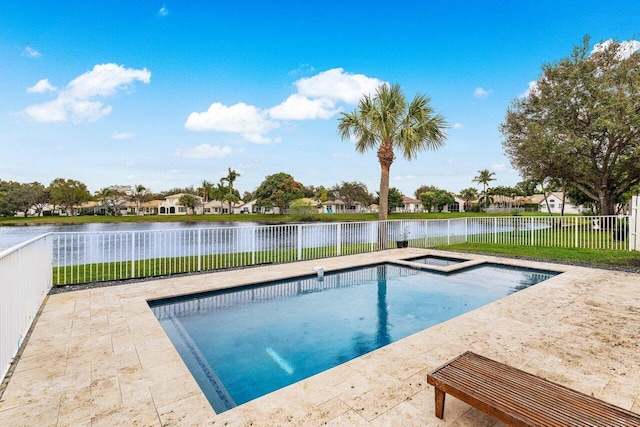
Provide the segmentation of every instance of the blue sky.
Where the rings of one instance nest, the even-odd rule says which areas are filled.
[[[284,170],[306,185],[331,186],[342,181],[363,181],[373,193],[379,186],[379,167],[375,153],[357,154],[351,142],[341,140],[336,131],[340,111],[353,111],[358,98],[381,82],[399,83],[409,99],[419,92],[430,96],[432,107],[443,115],[450,126],[444,148],[420,154],[412,163],[398,157],[391,168],[391,184],[410,196],[419,185],[434,185],[455,192],[470,186],[479,169],[494,170],[498,185],[513,185],[521,180],[503,153],[498,128],[511,101],[525,92],[530,82],[538,79],[542,65],[567,57],[587,33],[595,43],[609,39],[624,40],[639,39],[640,1],[607,2],[583,1],[415,1],[188,1],[3,1],[0,17],[0,179],[49,184],[57,176],[84,181],[92,192],[109,185],[142,184],[156,191],[202,183],[203,178],[216,183],[231,167],[241,174],[234,186],[242,191],[255,189],[266,176]]]

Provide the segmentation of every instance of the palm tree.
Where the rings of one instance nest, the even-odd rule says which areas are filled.
[[[357,109],[350,113],[343,113],[339,121],[338,130],[342,140],[355,139],[356,152],[363,153],[372,149],[377,149],[377,155],[381,167],[379,219],[386,220],[388,215],[389,174],[391,166],[395,158],[394,149],[399,150],[404,158],[411,160],[421,151],[440,148],[445,142],[447,124],[441,115],[435,114],[429,103],[430,99],[418,93],[409,104],[399,85],[383,84],[377,88],[375,96],[365,95],[359,102]]]
[[[228,182],[229,186],[229,194],[230,194],[234,195],[233,188],[233,184],[236,179],[241,176],[240,174],[230,168],[228,168],[228,174],[227,176],[222,178],[220,182]],[[230,201],[235,199],[232,198],[227,198],[229,201],[229,213],[233,215],[232,204],[234,202]]]
[[[149,195],[149,190],[145,186],[141,185],[135,185],[131,194],[130,199],[135,202],[136,206],[136,214],[140,216],[140,205],[146,201]]]
[[[476,189],[472,187],[470,187],[460,191],[459,196],[461,198],[465,201],[464,210],[468,211],[471,205],[470,201],[478,199],[478,194]]]
[[[198,188],[197,193],[200,196],[204,198],[204,202],[206,203],[210,200],[213,199],[214,188],[213,184],[207,181],[208,180],[203,180],[201,185],[202,186]]]
[[[472,181],[483,184],[482,198],[485,204],[485,210],[487,207],[487,203],[491,197],[487,193],[487,186],[490,182],[496,179],[492,177],[496,174],[494,172],[490,172],[487,168],[479,171],[479,176],[474,177]]]

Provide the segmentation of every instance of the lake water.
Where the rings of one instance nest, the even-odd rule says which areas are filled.
[[[124,222],[120,223],[90,223],[67,225],[49,225],[27,226],[0,226],[0,251],[4,250],[28,240],[46,233],[53,232],[94,232],[98,233],[103,232],[130,231],[161,230],[180,230],[202,228],[237,227],[250,227],[260,225],[256,222],[213,222],[209,223],[201,222],[195,223],[173,222],[157,222],[133,223]]]

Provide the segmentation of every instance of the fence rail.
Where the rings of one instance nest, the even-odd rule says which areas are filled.
[[[21,345],[40,307],[52,285],[52,278],[51,271],[54,236],[50,233],[30,240],[0,253],[0,323],[1,327],[0,340],[0,378],[4,377]]]
[[[204,228],[184,230],[163,230],[93,233],[54,233],[53,258],[53,281],[55,285],[159,276],[174,274],[324,258],[350,254],[365,253],[396,246],[396,242],[406,241],[409,247],[430,247],[469,242],[496,244],[547,246],[615,250],[629,250],[629,218],[620,216],[530,217],[511,216],[505,217],[460,218],[436,220],[403,220],[364,222],[278,225],[274,226]]]

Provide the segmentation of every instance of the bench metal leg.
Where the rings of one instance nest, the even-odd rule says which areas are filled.
[[[446,395],[444,391],[440,389],[436,388],[435,389],[435,409],[436,417],[443,419],[444,408],[445,402],[445,397]]]

